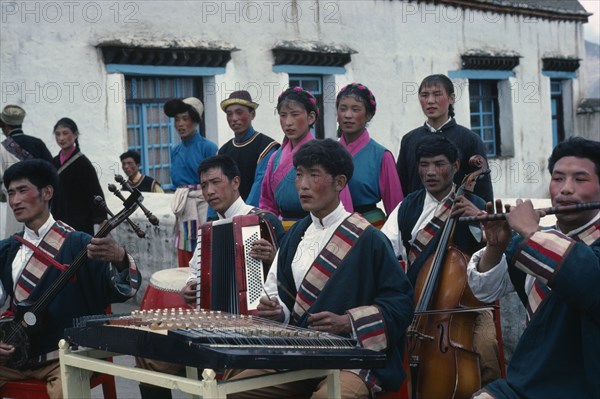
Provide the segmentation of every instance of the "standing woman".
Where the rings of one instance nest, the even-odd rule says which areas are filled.
[[[302,208],[295,186],[296,173],[293,164],[293,156],[304,143],[315,139],[310,130],[316,121],[319,111],[315,97],[308,91],[300,87],[290,87],[279,95],[277,106],[281,127],[285,135],[282,145],[271,157],[267,165],[267,170],[262,183],[261,194],[259,205],[261,209],[269,211],[282,218],[283,224],[286,231],[296,221],[308,215]],[[349,191],[345,188],[341,195],[342,202],[348,211],[352,212],[352,205]]]
[[[352,154],[354,165],[354,173],[348,184],[352,198],[354,210],[358,212],[377,228],[381,228],[386,220],[386,215],[393,211],[403,198],[402,190],[393,155],[388,150],[371,138],[366,127],[367,123],[371,121],[376,111],[376,103],[374,95],[367,87],[359,83],[351,83],[343,88],[338,94],[336,100],[337,115],[340,137],[340,143]],[[386,213],[376,206],[382,200]]]
[[[59,184],[52,201],[51,207],[53,218],[63,221],[78,231],[83,231],[94,236],[94,225],[99,224],[107,218],[106,212],[94,204],[94,197],[98,195],[104,197],[95,169],[87,157],[81,152],[78,140],[79,132],[77,126],[73,120],[65,117],[59,120],[54,127],[54,133],[55,139],[60,148],[59,154],[53,158],[53,163],[59,173]]]
[[[448,77],[442,74],[435,74],[427,77],[422,81],[418,91],[421,108],[427,119],[423,126],[413,130],[402,137],[397,167],[401,182],[404,195],[407,195],[423,187],[418,172],[418,166],[416,156],[416,150],[420,143],[421,139],[428,135],[441,134],[456,145],[460,150],[461,154],[459,171],[455,175],[453,182],[460,185],[465,175],[475,171],[469,164],[469,158],[477,154],[487,159],[484,145],[480,136],[467,128],[458,124],[454,118],[454,111],[455,95],[453,83]],[[493,201],[493,189],[489,173],[478,181],[475,187],[474,194],[488,202]]]

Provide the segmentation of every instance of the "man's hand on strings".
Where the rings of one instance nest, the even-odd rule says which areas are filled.
[[[351,324],[349,315],[346,314],[342,315],[338,315],[327,311],[311,314],[308,318],[308,322],[309,328],[320,331],[340,335],[347,335],[351,333]]]
[[[275,247],[268,241],[264,239],[258,239],[253,243],[251,248],[249,254],[252,258],[257,259],[263,261],[267,265],[271,265],[275,257],[276,251]]]
[[[110,262],[117,267],[117,269],[121,271],[128,267],[128,262],[125,250],[120,244],[115,241],[113,237],[110,234],[105,237],[101,238],[94,237],[87,246],[87,254],[90,259]],[[105,221],[103,225],[107,222]]]
[[[0,366],[4,366],[9,360],[13,353],[14,353],[15,349],[12,345],[7,344],[2,341],[0,341]]]
[[[193,304],[195,304],[197,299],[197,295],[200,289],[200,287],[197,283],[196,281],[190,281],[183,287],[182,291],[182,295],[186,303]]]
[[[265,318],[276,321],[283,322],[285,317],[283,309],[276,296],[271,296],[270,298],[266,296],[262,296],[257,307],[258,312],[259,316]]]
[[[473,204],[473,203],[464,196],[460,195],[455,198],[454,204],[451,213],[451,217],[471,216],[475,216],[477,215],[482,211]]]

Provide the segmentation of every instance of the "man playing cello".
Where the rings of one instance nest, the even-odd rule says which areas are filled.
[[[418,162],[418,173],[424,187],[408,195],[390,215],[381,231],[390,239],[396,255],[407,261],[407,274],[412,284],[416,286],[417,277],[425,264],[436,249],[449,215],[453,216],[474,215],[484,208],[485,202],[479,197],[468,192],[455,198],[457,188],[454,182],[454,178],[460,167],[460,151],[451,141],[441,135],[433,135],[423,138],[416,151],[416,158]],[[473,340],[474,349],[479,355],[481,383],[484,384],[500,377],[500,369],[498,357],[498,348],[492,314],[490,310],[480,312],[474,323]],[[468,255],[481,248],[483,244],[474,236],[482,233],[477,229],[473,233],[467,224],[457,224],[453,236],[453,246]],[[469,394],[478,389],[481,385],[477,384]]]
[[[553,228],[541,230],[538,219],[545,213],[534,210],[531,201],[517,200],[516,207],[510,207],[505,220],[483,222],[488,245],[473,256],[468,268],[470,287],[481,301],[492,301],[511,291],[516,291],[527,311],[528,324],[517,346],[507,371],[507,380],[496,380],[474,395],[475,399],[506,398],[600,398],[600,385],[597,378],[600,373],[600,248],[600,213],[597,209],[557,215],[557,224]],[[577,138],[571,138],[555,147],[549,160],[551,179],[549,190],[553,207],[600,201],[600,142]],[[502,212],[502,203],[498,199],[495,204],[496,212]],[[494,213],[494,205],[488,202],[487,212]]]

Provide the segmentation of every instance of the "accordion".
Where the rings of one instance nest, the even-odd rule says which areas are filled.
[[[200,307],[204,309],[217,310],[235,314],[257,314],[256,308],[263,293],[263,285],[267,271],[262,261],[250,257],[249,253],[254,242],[260,238],[268,240],[271,244],[276,245],[276,241],[271,225],[257,214],[250,214],[206,223],[198,230],[201,237],[200,244],[199,271],[201,280],[200,289]]]

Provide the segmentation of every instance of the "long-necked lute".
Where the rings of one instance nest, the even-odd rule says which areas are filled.
[[[15,351],[7,363],[8,367],[16,369],[24,368],[28,364],[30,357],[30,335],[43,327],[43,315],[48,306],[52,301],[75,275],[80,267],[86,262],[88,249],[84,248],[78,254],[75,259],[40,297],[37,301],[33,302],[26,300],[17,303],[13,316],[0,319],[0,340],[15,347]],[[142,198],[139,190],[134,190],[124,202],[122,210],[107,221],[93,238],[103,238],[119,225],[128,219],[131,214],[137,209]],[[95,203],[100,206],[106,206],[102,197],[96,196]]]

